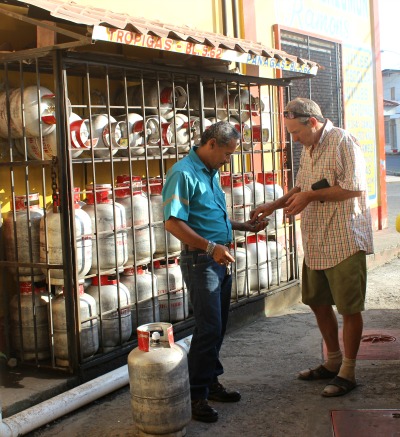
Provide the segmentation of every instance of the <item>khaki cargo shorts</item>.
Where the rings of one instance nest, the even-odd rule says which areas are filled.
[[[366,291],[366,255],[364,251],[359,251],[332,268],[321,270],[311,270],[303,262],[302,279],[302,300],[304,304],[311,305],[336,305],[339,314],[346,315],[354,314],[364,310]]]

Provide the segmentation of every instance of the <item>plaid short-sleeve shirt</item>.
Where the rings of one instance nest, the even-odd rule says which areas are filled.
[[[302,191],[310,191],[312,184],[326,177],[330,186],[339,185],[345,190],[356,191],[363,191],[361,196],[342,201],[328,202],[313,201],[301,212],[301,228],[305,263],[312,270],[323,270],[334,266],[355,253],[361,250],[369,254],[373,253],[373,241],[371,219],[368,203],[366,173],[366,167],[362,151],[357,141],[351,134],[340,128],[334,127],[331,121],[327,120],[318,145],[311,153],[311,147],[303,147],[296,184]]]

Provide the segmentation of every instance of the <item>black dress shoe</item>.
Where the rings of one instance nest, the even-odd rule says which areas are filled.
[[[210,384],[209,391],[208,400],[211,400],[221,402],[236,402],[240,401],[241,397],[240,393],[237,391],[228,391],[223,385],[218,382],[211,385]]]
[[[208,405],[207,399],[199,399],[191,401],[192,419],[199,421],[211,423],[212,422],[216,422],[218,419],[218,413],[215,409]]]

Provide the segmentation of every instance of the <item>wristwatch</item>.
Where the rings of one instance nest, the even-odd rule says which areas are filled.
[[[207,247],[206,252],[209,256],[213,256],[213,253],[217,244],[216,243],[212,241],[208,241],[208,243]]]

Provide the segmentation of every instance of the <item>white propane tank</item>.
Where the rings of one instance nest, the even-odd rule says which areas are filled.
[[[89,131],[88,122],[80,117],[76,113],[71,113],[69,120],[69,124],[71,143],[71,149],[70,151],[72,159],[78,156],[86,149],[90,149],[92,143],[89,139],[90,135]]]
[[[153,226],[156,250],[155,255],[165,255],[166,252],[171,253],[180,252],[181,248],[181,244],[180,240],[167,231],[165,229],[163,211],[162,188],[162,178],[149,178],[149,184],[150,196],[154,227]],[[166,242],[167,244],[167,251],[166,248]],[[145,190],[145,185],[143,185],[143,186]]]
[[[128,250],[125,208],[120,204],[108,198],[111,185],[106,184],[96,185],[90,184],[86,186],[87,196],[87,204],[81,208],[91,217],[93,234],[92,245],[92,266],[89,273],[96,273],[98,268],[103,271],[122,267],[128,261]],[[114,215],[115,213],[116,229],[114,229]],[[97,259],[97,254],[99,258],[99,266]]]
[[[245,123],[240,124],[238,121],[236,122],[232,118],[230,119],[231,123],[240,134],[241,131],[242,140],[242,144],[243,150],[247,151],[251,150],[254,144],[263,141],[263,143],[267,143],[269,136],[269,128],[261,128],[260,125],[254,125],[250,126],[249,124]],[[237,149],[240,150],[240,144]]]
[[[225,86],[217,86],[215,87],[204,87],[203,90],[204,95],[203,100],[204,116],[208,118],[211,117],[215,117],[219,120],[224,121],[228,119],[228,105],[229,93]],[[191,87],[189,96],[190,98],[190,107],[193,108],[195,114],[199,114],[198,113],[200,106],[200,102],[199,91],[198,87]]]
[[[132,189],[130,186],[129,175],[122,175],[117,178],[117,183],[115,195],[119,203],[125,208],[127,232],[128,256],[127,264],[132,265],[145,264],[150,261],[150,257],[155,251],[155,238],[149,223],[152,221],[152,212],[149,204],[149,200],[146,195],[142,190],[140,176],[132,176]]]
[[[188,317],[189,311],[188,295],[186,290],[183,292],[183,280],[181,270],[177,258],[169,258],[168,263],[165,261],[154,261],[153,271],[157,278],[158,295],[160,311],[160,319],[175,322],[181,321]]]
[[[76,236],[76,266],[78,277],[81,280],[88,273],[92,265],[92,222],[90,217],[85,211],[81,209],[79,202],[80,198],[80,187],[74,187],[74,221]],[[40,222],[40,260],[42,263],[55,264],[63,264],[63,249],[62,242],[60,238],[61,232],[61,216],[57,206],[52,204],[47,211],[46,216],[43,216]],[[50,278],[50,283],[56,285],[64,285],[64,271],[61,269],[55,269],[49,268],[49,276],[47,276],[47,269],[42,269],[47,279]]]
[[[251,173],[246,173],[245,176],[245,183],[247,187],[251,190],[251,204],[252,208],[255,208],[260,205],[264,203],[264,185],[254,179],[254,175]]]
[[[248,264],[250,284],[250,290],[254,291],[255,290],[259,291],[259,286],[258,279],[260,282],[260,289],[268,288],[272,275],[270,258],[271,260],[271,254],[265,240],[261,236],[255,235],[247,236],[246,244],[248,255]]]
[[[160,115],[167,120],[171,119],[174,115],[174,110],[181,110],[186,108],[187,102],[187,94],[185,90],[182,86],[173,86],[173,84],[168,82],[159,82],[159,91],[157,82],[144,81],[144,102],[146,114],[158,115],[158,106],[160,111]],[[143,96],[142,85],[137,85],[127,88],[128,106],[137,106],[138,109],[142,108]],[[117,98],[117,104],[124,106],[125,104],[125,93],[122,89]]]
[[[190,391],[187,358],[185,351],[180,347],[174,344],[172,325],[168,323],[153,323],[138,327],[137,331],[138,339],[138,347],[132,350],[128,356],[128,367],[132,410],[134,425],[139,431],[138,435],[148,436],[185,437],[186,433],[186,425],[191,421],[191,412]]]
[[[105,353],[124,343],[129,339],[132,333],[132,329],[130,301],[130,295],[129,291],[125,285],[121,283],[117,284],[117,279],[106,276],[100,276],[100,282],[97,277],[92,277],[92,285],[86,289],[86,293],[90,295],[94,298],[99,316],[99,330],[100,346]]]
[[[184,114],[176,114],[168,128],[170,129],[171,133],[170,135],[171,139],[171,143],[169,143],[173,146],[168,148],[168,153],[175,154],[178,148],[178,153],[187,153],[190,149],[191,141],[190,128],[188,116]],[[176,141],[174,140],[176,135]]]
[[[16,293],[10,300],[10,323],[13,334],[11,337],[13,347],[18,357],[24,360],[35,360],[33,359],[43,360],[50,357],[50,341],[48,317],[48,295],[44,287],[39,287],[31,282],[20,282],[20,286],[19,297]]]
[[[21,107],[21,95],[22,89],[18,88],[11,91],[9,95],[9,100],[7,103],[7,92],[0,93],[0,137],[8,138],[9,131],[12,138],[24,138],[24,132],[26,137],[36,137],[45,136],[51,133],[55,128],[56,119],[55,116],[55,95],[48,89],[44,87],[28,86],[23,91],[23,111]],[[8,105],[10,113],[10,128],[8,125]]]
[[[248,257],[246,248],[237,247],[236,251],[232,248],[230,251],[235,258],[235,262],[231,264],[232,286],[232,298],[239,298],[247,295],[248,285],[248,275],[246,263],[247,255]]]
[[[110,116],[110,119],[107,114],[96,114],[91,116],[91,120],[85,120],[86,125],[91,138],[90,143],[94,150],[94,156],[100,158],[110,158],[109,124],[116,123],[115,117]],[[121,135],[120,129],[115,129],[112,133],[113,140],[111,141],[111,154],[114,155],[118,152],[119,148],[117,147],[112,147],[120,139]]]
[[[229,106],[230,114],[234,117],[241,119],[242,122],[245,122],[250,119],[251,116],[255,116],[259,115],[260,107],[260,99],[255,97],[246,89],[241,89],[240,92],[236,90],[230,90],[229,102]],[[261,110],[264,111],[264,105],[261,100]]]
[[[99,334],[97,320],[97,311],[95,299],[91,296],[84,292],[84,288],[83,284],[79,284],[80,326],[80,351],[83,358],[91,357],[96,353],[99,347]],[[56,365],[63,367],[68,367],[69,363],[68,342],[68,328],[66,319],[65,296],[66,290],[61,286],[56,286],[56,296],[52,301],[52,310],[54,337],[54,352]]]
[[[147,141],[146,144],[146,151],[148,155],[153,156],[158,156],[167,152],[168,148],[172,141],[171,131],[169,128],[170,124],[165,118],[161,117],[160,118],[153,116],[146,118],[146,121],[144,125],[143,131]],[[140,127],[140,122],[137,122],[138,126]]]
[[[44,214],[43,210],[39,206],[39,193],[32,193],[28,195],[15,196],[15,212],[16,234],[16,240],[15,242],[13,211],[8,212],[4,219],[4,240],[6,260],[28,263],[40,263],[40,222]],[[40,268],[20,267],[18,268],[19,281],[39,281],[43,279],[43,274]],[[14,274],[17,274],[17,268],[10,267],[10,271]],[[32,250],[32,261],[30,255],[30,246]]]
[[[268,240],[268,246],[270,251],[271,259],[271,276],[270,285],[278,285],[281,280],[282,263],[283,251],[283,247],[278,241]]]
[[[56,127],[49,135],[43,136],[41,140],[40,137],[32,137],[16,139],[15,142],[15,146],[19,153],[24,156],[25,152],[25,140],[28,158],[38,160],[51,160],[53,156],[57,156],[57,142]],[[87,146],[85,144],[88,137],[88,132],[85,124],[81,118],[75,113],[71,113],[69,120],[71,131],[71,141],[72,149],[70,153],[72,158],[75,158],[79,156]],[[42,156],[42,148],[43,150],[43,159]],[[79,129],[79,133],[75,132]]]
[[[123,148],[118,151],[118,156],[129,156],[129,152],[131,156],[142,155],[145,153],[144,143],[143,124],[143,118],[141,115],[134,113],[130,113],[128,114],[117,117],[117,119],[120,123],[121,135],[121,141],[125,141],[129,147]]]
[[[281,186],[276,183],[276,173],[272,172],[265,172],[263,173],[258,173],[257,177],[257,181],[264,184],[265,198],[265,203],[273,202],[275,200],[283,196],[283,190]],[[279,209],[269,216],[268,215],[269,221],[268,228],[267,226],[266,230],[268,234],[276,233],[276,229],[278,229],[282,226],[283,220],[283,209]]]
[[[221,183],[222,189],[225,193],[226,203],[229,218],[234,221],[243,222],[250,218],[251,202],[251,191],[247,186],[243,184],[242,175],[240,174],[234,174],[226,173],[221,175]],[[234,236],[245,236],[245,231],[234,231]]]
[[[210,127],[212,123],[209,119],[205,118],[203,120],[203,124],[201,123],[201,119],[198,117],[190,117],[189,127],[190,129],[191,146],[198,146],[200,143],[202,132]]]
[[[129,290],[131,299],[131,314],[133,327],[139,326],[143,324],[160,321],[159,303],[158,299],[157,278],[155,274],[144,270],[143,265],[136,268],[128,268],[124,270],[123,275],[121,275],[120,280]]]

